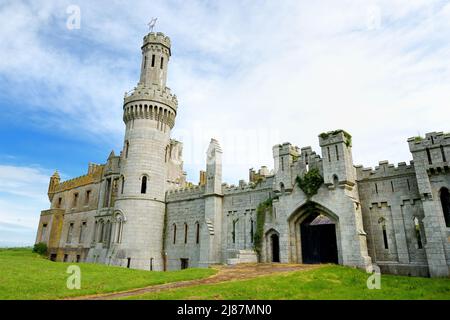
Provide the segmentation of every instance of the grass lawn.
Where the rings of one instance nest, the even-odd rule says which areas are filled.
[[[189,269],[181,271],[161,272],[137,270],[94,264],[80,263],[81,275],[81,290],[70,290],[66,288],[66,280],[71,275],[66,273],[67,267],[73,263],[52,262],[41,257],[37,254],[32,253],[30,249],[18,248],[20,249],[0,249],[0,299],[54,299],[75,296],[118,291],[171,282],[195,279],[207,277],[217,273],[212,269]]]
[[[249,280],[235,281],[225,283],[173,289],[156,293],[148,293],[131,299],[239,299],[245,299],[360,299],[450,299],[450,279],[435,279],[385,275],[381,276],[381,290],[369,290],[366,285],[368,275],[363,271],[341,266],[327,265],[316,269],[262,277]]]

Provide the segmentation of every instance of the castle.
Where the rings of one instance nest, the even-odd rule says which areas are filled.
[[[270,172],[265,166],[257,171],[250,169],[248,182],[240,181],[239,186],[230,186],[222,182],[222,151],[218,141],[212,139],[208,148],[206,170],[201,172],[198,186],[187,182],[182,160],[182,143],[170,138],[177,113],[178,100],[166,85],[167,73],[171,51],[171,40],[163,34],[150,32],[143,40],[141,73],[138,85],[124,97],[123,120],[126,126],[123,148],[119,156],[111,152],[104,165],[90,164],[86,175],[62,183],[57,172],[50,178],[48,192],[51,208],[41,212],[36,241],[47,243],[50,260],[73,262],[92,262],[148,270],[173,270],[191,267],[206,267],[212,264],[233,264],[249,262],[316,263],[334,263],[362,268],[378,265],[382,272],[420,276],[449,276],[450,263],[450,134],[434,133],[408,139],[413,161],[395,166],[384,161],[373,169],[353,165],[351,136],[342,129],[319,134],[320,155],[308,147],[300,148],[285,142],[273,147],[274,169]]]

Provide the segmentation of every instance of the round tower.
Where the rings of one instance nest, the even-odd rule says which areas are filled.
[[[144,37],[142,49],[142,63],[140,81],[131,93],[124,94],[123,119],[126,125],[126,129],[120,167],[121,179],[113,213],[119,220],[124,221],[123,226],[118,224],[122,230],[115,230],[117,249],[114,254],[117,262],[132,268],[159,270],[163,269],[162,249],[165,209],[166,161],[166,149],[170,142],[170,132],[174,125],[177,108],[177,99],[166,86],[167,71],[170,54],[170,39],[162,33],[151,33]]]

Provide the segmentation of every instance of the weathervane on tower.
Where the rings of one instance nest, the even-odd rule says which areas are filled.
[[[148,23],[149,31],[152,32],[153,32],[153,30],[157,20],[157,18],[152,18],[150,22]]]

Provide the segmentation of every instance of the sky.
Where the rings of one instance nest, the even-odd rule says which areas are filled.
[[[40,211],[48,208],[47,188],[50,175],[57,169],[63,180],[85,174],[89,162],[104,163],[112,149],[118,154],[122,148],[124,131],[122,119],[123,95],[137,84],[141,62],[140,46],[148,28],[147,24],[154,16],[158,19],[154,30],[170,36],[172,43],[172,55],[169,66],[168,85],[179,99],[178,113],[172,136],[184,143],[184,165],[190,181],[198,183],[198,171],[205,167],[205,154],[210,138],[217,138],[224,152],[224,183],[237,184],[240,179],[248,180],[248,168],[273,167],[272,145],[289,142],[300,147],[311,146],[319,153],[318,133],[342,128],[352,134],[354,163],[374,168],[382,159],[395,163],[411,160],[406,138],[434,131],[449,131],[450,69],[450,2],[434,0],[322,0],[184,1],[92,1],[0,0],[0,247],[30,245],[34,242]]]

